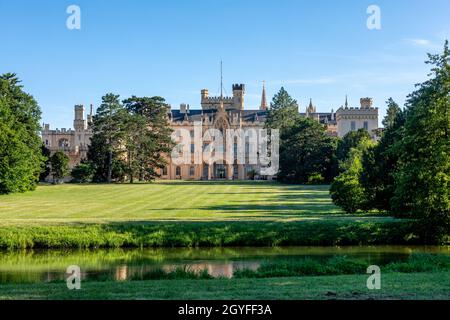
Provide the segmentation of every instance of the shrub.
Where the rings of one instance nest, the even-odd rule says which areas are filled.
[[[72,180],[71,182],[78,183],[87,183],[92,181],[94,173],[94,169],[92,167],[90,163],[81,163],[74,167],[71,172]]]

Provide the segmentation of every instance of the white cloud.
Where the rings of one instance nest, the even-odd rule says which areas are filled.
[[[434,48],[439,48],[440,46],[431,41],[427,39],[417,38],[407,38],[403,40],[409,44],[418,47],[429,48],[436,49]]]

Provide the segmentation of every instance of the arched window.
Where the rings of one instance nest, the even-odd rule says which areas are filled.
[[[68,148],[70,146],[69,141],[65,138],[63,138],[58,141],[58,145],[60,149]]]
[[[194,166],[190,166],[190,176],[194,176],[195,174],[195,167]]]
[[[178,165],[176,168],[176,175],[179,176],[181,175],[181,169]]]
[[[164,167],[162,170],[162,175],[167,175],[168,172],[167,167]]]

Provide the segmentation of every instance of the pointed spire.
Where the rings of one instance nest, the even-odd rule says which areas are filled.
[[[267,105],[266,94],[265,85],[265,81],[263,81],[263,88],[261,101],[260,110],[267,110]]]
[[[316,109],[312,102],[312,98],[310,98],[310,102],[307,108],[307,114],[316,113]]]
[[[346,93],[345,103],[345,107],[348,108],[348,98]]]
[[[221,85],[220,91],[221,89],[221,100],[223,100],[223,62],[221,59],[221,83],[220,87]]]

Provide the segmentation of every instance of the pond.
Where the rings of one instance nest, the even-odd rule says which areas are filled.
[[[147,272],[160,268],[168,272],[180,266],[197,273],[206,269],[211,276],[230,278],[236,270],[244,268],[256,270],[263,261],[274,261],[278,259],[301,259],[307,257],[315,259],[326,259],[336,256],[345,256],[356,259],[361,259],[371,264],[383,264],[392,261],[404,261],[413,253],[433,253],[450,254],[450,247],[424,246],[361,246],[357,247],[284,247],[262,248],[251,247],[237,248],[200,248],[128,249],[64,250],[0,251],[0,283],[48,282],[67,279],[66,270],[68,266],[75,265],[79,266],[81,271],[81,279],[85,281],[107,280],[123,281],[133,279],[138,279]]]

